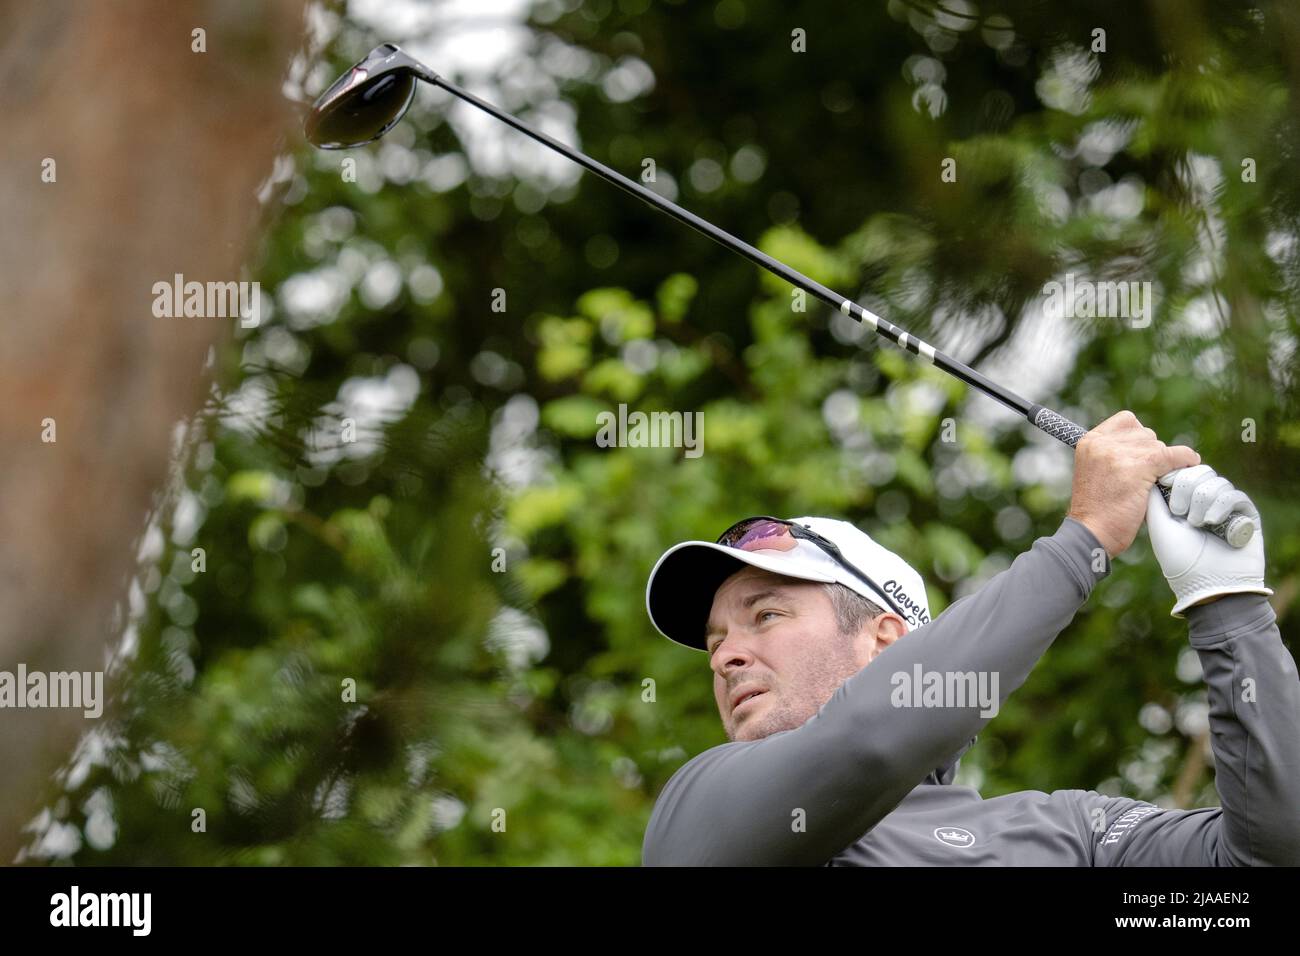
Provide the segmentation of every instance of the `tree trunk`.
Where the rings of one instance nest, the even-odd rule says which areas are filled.
[[[0,301],[5,309],[0,359],[0,671],[103,671],[115,604],[123,601],[145,515],[165,476],[174,426],[197,409],[206,391],[204,367],[208,349],[230,334],[239,318],[155,318],[153,286],[180,273],[188,280],[237,281],[260,215],[256,191],[298,119],[280,86],[304,32],[302,3],[44,0],[0,5],[0,114],[6,118],[0,175]],[[44,785],[80,734],[96,724],[79,710],[4,708],[0,721],[0,863],[13,859],[22,826],[45,794]],[[192,50],[198,29],[205,30],[206,53]]]

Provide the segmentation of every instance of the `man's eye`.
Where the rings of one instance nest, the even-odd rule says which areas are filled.
[[[777,612],[770,610],[766,610],[759,613],[758,618],[760,622],[769,614],[775,615]]]

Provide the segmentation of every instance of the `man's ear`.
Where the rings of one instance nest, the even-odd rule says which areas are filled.
[[[891,612],[887,612],[877,616],[867,626],[874,629],[875,637],[875,650],[871,655],[872,659],[906,633],[906,624],[900,616]]]

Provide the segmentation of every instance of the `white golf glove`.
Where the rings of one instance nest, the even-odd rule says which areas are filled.
[[[1168,506],[1156,485],[1150,489],[1147,513],[1148,532],[1157,560],[1177,599],[1170,616],[1181,618],[1189,607],[1209,597],[1246,592],[1270,595],[1274,592],[1264,585],[1265,559],[1262,528],[1258,511],[1249,498],[1205,464],[1172,471],[1159,479],[1159,484],[1172,489]],[[1256,531],[1245,547],[1238,549],[1202,528],[1220,523],[1231,513],[1247,514],[1255,518]]]

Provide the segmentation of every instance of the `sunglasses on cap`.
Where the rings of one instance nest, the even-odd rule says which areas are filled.
[[[824,552],[843,568],[868,585],[874,592],[882,597],[893,611],[905,620],[909,617],[885,592],[876,582],[844,557],[839,547],[833,542],[809,528],[791,521],[767,516],[758,516],[745,519],[733,525],[719,536],[715,543],[723,546],[746,551],[769,549],[788,551],[795,549],[798,540],[806,540]]]

